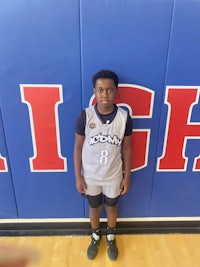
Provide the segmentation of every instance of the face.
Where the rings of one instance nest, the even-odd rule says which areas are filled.
[[[113,80],[111,79],[99,78],[101,79],[97,79],[96,82],[94,90],[95,97],[99,108],[106,109],[113,107],[113,104],[115,100],[117,93],[117,89]]]

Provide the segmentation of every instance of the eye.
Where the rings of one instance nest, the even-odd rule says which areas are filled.
[[[108,88],[108,93],[113,93],[114,91],[114,89],[110,88],[109,90]]]

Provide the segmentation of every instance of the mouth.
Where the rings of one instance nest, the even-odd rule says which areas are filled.
[[[101,103],[105,104],[109,103],[109,100],[107,99],[103,99],[102,98]]]

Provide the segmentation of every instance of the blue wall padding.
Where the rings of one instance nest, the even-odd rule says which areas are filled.
[[[119,217],[124,218],[142,217],[183,216],[200,216],[200,210],[199,206],[200,196],[198,189],[200,184],[199,173],[192,170],[193,159],[200,153],[198,138],[187,142],[186,153],[189,158],[187,169],[183,171],[157,171],[158,158],[162,156],[169,107],[164,103],[167,86],[198,86],[200,82],[199,76],[200,38],[199,32],[200,16],[200,2],[194,1],[168,0],[164,1],[146,0],[103,0],[99,1],[89,0],[67,0],[13,1],[7,0],[0,3],[0,34],[1,38],[0,59],[0,106],[1,110],[0,125],[0,154],[8,160],[8,171],[0,172],[0,218],[83,218],[88,217],[88,204],[76,191],[73,161],[73,154],[74,134],[76,119],[81,110],[89,105],[93,94],[91,78],[94,73],[100,69],[107,68],[114,70],[119,74],[120,84],[133,84],[146,88],[152,92],[152,114],[149,118],[135,117],[133,123],[133,130],[148,129],[150,132],[147,166],[132,173],[130,190],[127,195],[121,197],[119,205]],[[58,85],[62,86],[62,102],[57,106],[60,149],[61,156],[66,159],[67,171],[31,171],[29,159],[34,156],[34,152],[31,118],[31,108],[23,100],[23,95],[19,85]],[[197,123],[200,119],[198,104],[193,109],[191,120]],[[39,99],[38,104],[42,105],[43,100]],[[138,152],[134,151],[133,158]],[[54,126],[48,124],[49,129]]]
[[[198,59],[200,57],[199,40],[200,37],[197,26],[200,22],[199,10],[200,6],[200,2],[196,1],[180,1],[175,1],[173,13],[172,27],[169,45],[169,53],[166,71],[166,78],[165,85],[198,86],[200,83],[199,75],[200,63]],[[155,172],[150,212],[151,216],[200,216],[199,202],[200,200],[199,187],[200,185],[199,172],[192,171],[194,157],[198,156],[200,152],[199,147],[199,139],[195,140],[188,140],[186,148],[186,156],[189,157],[187,170],[183,172],[167,172],[163,173],[159,172]],[[162,147],[164,135],[162,134],[165,130],[167,112],[167,108],[163,105],[161,109],[161,117],[159,131],[157,151],[157,156],[161,156]],[[200,121],[199,104],[198,106],[194,106],[192,114],[191,121],[196,122]]]
[[[2,171],[0,174],[0,218],[17,218],[18,216],[17,206],[16,203],[15,194],[13,186],[12,173],[7,171]],[[5,135],[3,128],[2,117],[0,111],[0,141],[1,157],[3,164],[3,170],[8,170],[9,166],[9,158],[6,144]]]

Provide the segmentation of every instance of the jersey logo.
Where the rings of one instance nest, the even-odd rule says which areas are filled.
[[[99,134],[98,134],[90,138],[90,145],[92,145],[100,143],[108,143],[114,145],[120,146],[122,142],[122,139],[119,138],[115,135],[116,136],[104,135],[101,133]]]
[[[94,122],[90,122],[92,123],[89,123],[89,128],[92,129],[96,128],[96,124]]]

